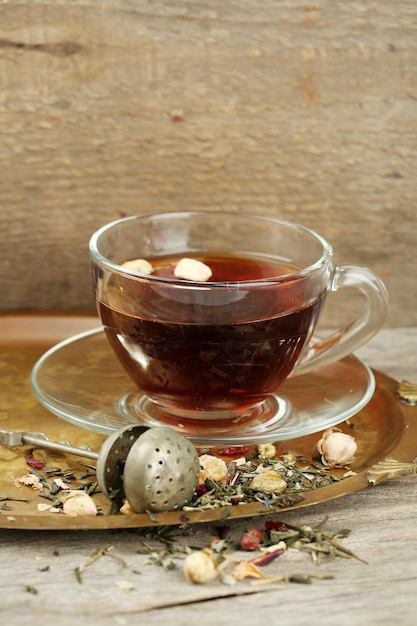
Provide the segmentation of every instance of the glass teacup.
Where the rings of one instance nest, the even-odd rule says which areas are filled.
[[[150,404],[153,417],[171,425],[190,420],[204,428],[214,428],[225,421],[247,423],[261,412],[276,411],[276,403],[270,401],[287,377],[298,375],[341,359],[361,346],[379,330],[387,315],[387,293],[381,280],[369,269],[350,265],[334,266],[331,246],[318,234],[300,225],[260,216],[211,212],[174,212],[124,218],[100,228],[90,240],[93,281],[98,311],[108,339],[117,357]],[[315,341],[313,335],[328,293],[352,286],[365,297],[366,305],[354,321],[323,340]],[[182,259],[188,259],[188,274],[178,271]],[[206,274],[192,273],[203,267]]]

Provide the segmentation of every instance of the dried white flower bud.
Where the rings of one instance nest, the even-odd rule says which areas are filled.
[[[184,561],[183,568],[185,578],[190,582],[201,584],[207,583],[215,578],[219,573],[216,565],[216,561],[211,551],[207,548],[202,550],[193,552],[188,555]]]
[[[62,498],[63,504],[63,512],[69,516],[92,515],[97,515],[97,508],[91,496],[84,492],[74,490],[65,495],[65,498]]]
[[[268,492],[279,494],[283,493],[287,489],[287,484],[285,480],[281,477],[279,473],[274,470],[269,470],[256,475],[253,479],[249,485],[251,489]]]
[[[325,431],[322,437],[317,444],[317,450],[321,457],[322,464],[332,467],[344,466],[353,461],[357,450],[357,443],[353,437],[344,433],[338,429],[331,428]]]
[[[205,282],[209,280],[212,275],[211,269],[204,263],[195,259],[186,258],[182,258],[177,264],[174,270],[174,275],[178,278],[194,281]]]
[[[266,443],[264,444],[259,444],[258,447],[258,455],[260,459],[271,459],[275,457],[276,455],[276,448],[274,444],[270,443]]]
[[[148,275],[153,273],[154,270],[152,265],[148,261],[144,259],[132,259],[134,260],[129,260],[123,263],[121,266],[132,271]]]

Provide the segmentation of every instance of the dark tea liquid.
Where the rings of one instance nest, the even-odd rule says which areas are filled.
[[[165,312],[169,306],[171,321],[162,321],[156,312],[152,317],[152,298],[138,285],[136,294],[139,313],[126,312],[121,295],[120,304],[113,298],[111,307],[99,301],[98,306],[108,339],[119,359],[131,377],[143,392],[158,402],[170,407],[190,411],[243,411],[276,390],[292,370],[312,332],[324,299],[324,294],[312,303],[304,304],[299,294],[300,287],[289,280],[284,289],[269,287],[253,294],[253,320],[240,321],[237,306],[236,313],[226,312],[219,322],[220,304],[214,308],[217,318],[213,324],[209,314],[206,319],[193,321],[181,319],[186,307],[174,301],[164,303]],[[296,270],[267,260],[227,256],[200,258],[213,272],[210,282],[248,281],[288,274]],[[156,275],[174,278],[173,269],[181,257],[151,261]],[[276,314],[283,304],[277,301],[285,293],[284,309],[294,309],[288,314]],[[151,300],[143,307],[141,301],[146,299]],[[155,298],[155,310],[160,305]]]

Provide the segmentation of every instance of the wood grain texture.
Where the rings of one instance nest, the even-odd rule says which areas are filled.
[[[417,7],[413,0],[371,2],[240,0],[222,2],[105,0],[100,2],[22,0],[0,4],[0,259],[0,308],[93,308],[87,247],[90,235],[99,226],[122,215],[152,211],[201,208],[262,213],[298,221],[319,231],[334,245],[337,261],[368,265],[384,279],[392,299],[388,325],[414,325],[417,321],[416,293],[417,195]]]
[[[2,559],[9,564],[0,574],[2,600],[0,616],[4,622],[20,626],[30,626],[34,619],[69,626],[76,622],[82,626],[97,621],[104,626],[146,624],[158,626],[165,623],[177,626],[185,626],[196,621],[203,626],[234,624],[236,614],[242,626],[274,622],[279,614],[279,624],[307,626],[313,624],[349,626],[353,623],[380,626],[396,623],[413,626],[417,605],[414,590],[417,580],[415,560],[409,557],[417,548],[417,537],[412,506],[405,503],[416,499],[416,479],[412,477],[393,481],[359,494],[281,517],[288,524],[317,526],[327,517],[326,530],[351,529],[351,535],[342,544],[366,560],[367,564],[355,560],[335,559],[316,567],[305,554],[289,553],[264,568],[264,573],[269,576],[304,574],[334,577],[328,580],[314,580],[311,585],[279,584],[256,587],[244,582],[232,587],[223,584],[218,580],[203,586],[193,585],[185,581],[181,570],[182,562],[177,559],[175,569],[164,571],[161,566],[146,564],[147,556],[137,552],[144,550],[143,542],[156,551],[163,550],[163,545],[148,539],[140,532],[104,531],[95,533],[63,532],[59,533],[3,531]],[[84,570],[82,585],[77,582],[75,569],[87,561],[92,551],[110,545],[114,554],[123,558],[127,566],[121,571],[117,559],[103,557]],[[183,534],[182,544],[204,547],[218,534],[216,528],[209,525]],[[249,520],[233,526],[232,535],[238,538],[248,526],[262,528],[263,522]],[[134,586],[129,592],[117,586],[122,580]],[[248,554],[235,551],[236,558],[248,558]],[[38,591],[31,594],[28,587]]]

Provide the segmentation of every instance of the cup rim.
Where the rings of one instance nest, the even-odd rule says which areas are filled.
[[[195,286],[207,288],[225,288],[230,289],[232,285],[247,286],[255,286],[277,284],[300,278],[305,278],[322,269],[326,264],[330,263],[333,255],[333,249],[326,239],[310,228],[298,223],[267,216],[248,213],[238,213],[215,211],[193,211],[168,211],[138,214],[119,218],[101,226],[91,236],[89,242],[89,251],[93,260],[111,271],[120,273],[133,278],[159,283],[182,286]],[[274,223],[303,232],[318,241],[322,247],[322,253],[317,260],[304,268],[285,274],[249,280],[212,281],[204,282],[158,276],[138,272],[129,269],[111,261],[100,252],[98,246],[98,241],[103,234],[120,224],[132,221],[145,220],[154,217],[190,217],[195,216],[216,215],[220,218],[229,217],[241,217]]]

